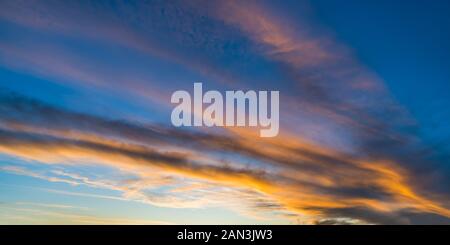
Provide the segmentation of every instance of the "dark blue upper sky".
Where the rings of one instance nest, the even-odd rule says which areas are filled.
[[[346,2],[330,0],[318,1],[311,1],[315,13],[322,23],[332,30],[338,39],[348,44],[354,50],[361,61],[381,76],[397,100],[408,108],[421,125],[423,136],[447,141],[450,137],[450,89],[450,16],[448,12],[450,1],[427,1],[417,0],[405,2],[401,1],[363,1],[351,0]]]

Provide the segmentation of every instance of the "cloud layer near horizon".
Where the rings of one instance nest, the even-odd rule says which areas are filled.
[[[409,214],[438,215],[444,219],[450,215],[445,199],[431,199],[420,194],[410,182],[413,177],[410,172],[388,159],[375,161],[343,154],[326,148],[287,138],[263,141],[256,137],[244,134],[233,136],[224,136],[175,130],[154,125],[138,125],[122,121],[113,121],[93,116],[66,111],[12,94],[1,97],[1,114],[0,149],[2,153],[50,164],[80,164],[85,161],[105,165],[138,175],[144,185],[135,189],[128,190],[126,186],[118,188],[126,196],[128,192],[136,192],[155,177],[153,173],[185,177],[201,183],[193,189],[202,189],[212,185],[219,185],[253,194],[249,205],[257,209],[267,209],[299,216],[306,222],[315,223],[322,219],[339,218],[347,218],[372,223],[410,223]],[[160,200],[150,203],[177,207],[174,199]],[[257,160],[258,164],[248,165],[244,159],[240,162],[234,155]],[[362,209],[370,213],[370,217],[364,217]],[[229,159],[216,155],[223,152]],[[187,206],[196,204],[185,202]],[[158,185],[171,184],[162,182]]]

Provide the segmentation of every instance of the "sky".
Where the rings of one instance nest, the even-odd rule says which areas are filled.
[[[2,0],[0,4],[0,224],[450,224],[450,68],[450,3],[446,1],[355,1],[320,0],[310,1],[52,1],[17,1]],[[193,91],[194,82],[202,82],[205,90],[280,91],[280,131],[277,137],[261,138],[257,127],[174,127],[170,120],[174,105],[170,101],[173,92],[179,90]]]

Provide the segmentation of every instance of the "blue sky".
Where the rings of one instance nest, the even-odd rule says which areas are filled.
[[[450,18],[447,13],[449,6],[448,1],[436,1],[432,2],[418,1],[412,1],[407,4],[401,2],[383,1],[371,1],[364,3],[357,1],[350,1],[347,7],[338,9],[339,1],[318,1],[315,6],[317,14],[336,35],[340,39],[352,47],[361,61],[382,77],[396,99],[410,111],[423,128],[424,137],[444,137],[440,140],[448,139],[449,129],[445,122],[448,118],[448,109],[450,85],[448,81],[450,71],[447,69],[450,64],[448,39],[450,39]],[[437,123],[442,130],[432,132]]]
[[[282,1],[149,1],[2,1],[0,11],[0,222],[4,224],[255,224],[317,224],[322,222],[396,224],[449,223],[450,129],[447,122],[450,118],[449,80],[450,22],[448,1],[397,1]],[[177,90],[192,91],[194,82],[202,82],[206,90],[280,90],[280,135],[269,139],[260,138],[256,129],[248,127],[209,128],[175,128],[170,124],[171,94]]]

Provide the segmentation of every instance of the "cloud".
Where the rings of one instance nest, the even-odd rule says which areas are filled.
[[[172,68],[178,65],[223,83],[234,83],[236,76],[223,70],[218,60],[213,58],[225,51],[215,44],[218,40],[226,41],[222,34],[223,27],[220,23],[215,26],[199,25],[205,20],[196,14],[195,10],[180,1],[180,7],[173,3],[161,2],[157,4],[137,1],[134,6],[120,2],[103,2],[101,8],[105,8],[102,14],[98,13],[99,6],[93,2],[69,3],[61,3],[57,1],[51,1],[43,2],[7,1],[2,3],[0,18],[11,23],[33,30],[38,30],[47,34],[55,34],[60,37],[69,38],[82,42],[88,40],[102,48],[105,44],[111,46],[115,50],[133,50],[150,58],[157,58],[164,62],[170,62],[174,64]],[[67,75],[72,74],[87,78],[92,82],[93,77],[98,82],[99,77],[94,77],[82,70],[70,67],[65,59],[58,59],[58,55],[49,57],[36,50],[36,44],[30,44],[32,53],[41,55],[32,57],[37,64],[41,58],[49,62],[56,59],[60,60],[61,64],[54,64],[72,72]],[[21,59],[20,54],[2,50],[13,57]],[[47,69],[54,68],[48,63],[44,63],[37,67]],[[54,54],[56,50],[46,47],[48,54]],[[16,39],[26,43],[27,39],[22,37]],[[15,59],[11,59],[5,63],[14,63]],[[201,33],[208,33],[208,35],[197,35]],[[147,92],[153,92],[149,88]],[[195,54],[196,58],[192,59]]]
[[[78,41],[86,39],[92,42],[100,40],[98,50],[106,45],[117,44],[153,56],[162,57],[204,75],[197,78],[207,78],[209,83],[225,80],[226,85],[235,88],[238,82],[240,89],[261,86],[252,82],[257,74],[245,77],[245,69],[239,68],[244,66],[255,69],[245,61],[267,59],[266,67],[281,67],[283,71],[271,80],[269,84],[282,84],[271,87],[281,90],[282,96],[281,120],[284,128],[288,126],[303,137],[337,140],[339,144],[347,143],[336,132],[345,132],[347,138],[354,137],[355,133],[367,135],[386,134],[382,127],[390,126],[372,114],[389,115],[391,123],[404,117],[404,111],[392,101],[378,78],[359,64],[344,47],[327,35],[321,35],[321,30],[312,30],[304,24],[279,15],[269,6],[252,2],[241,3],[233,1],[192,4],[184,2],[157,4],[136,3],[135,7],[124,4],[102,3],[103,13],[98,13],[98,6],[90,2],[79,3],[39,2],[27,3],[26,2],[5,2],[0,15],[5,19],[45,33],[50,32],[64,36],[68,35]],[[7,66],[51,77],[63,83],[67,79],[86,86],[99,86],[102,90],[111,91],[130,100],[143,100],[158,108],[168,105],[170,94],[169,84],[181,79],[163,80],[153,77],[151,72],[143,72],[130,66],[128,62],[119,62],[120,66],[108,63],[104,56],[99,57],[92,53],[80,55],[80,51],[53,40],[42,42],[30,38],[24,34],[17,36],[8,32],[14,42],[5,42],[0,49],[8,59],[4,61]],[[228,67],[221,59],[241,60],[237,66]],[[140,64],[142,59],[133,60],[136,56],[126,52],[126,61],[132,60],[134,64]],[[237,49],[244,39],[250,44]],[[115,60],[123,60],[123,56],[110,56]],[[179,70],[179,66],[171,65],[170,70]],[[84,20],[94,24],[82,24]],[[162,52],[171,55],[157,55]],[[90,30],[94,27],[102,31]],[[226,49],[229,45],[236,49]]]
[[[78,182],[65,179],[56,177],[52,177],[43,175],[42,174],[27,170],[22,167],[14,166],[11,165],[7,166],[1,166],[0,169],[2,171],[20,175],[28,176],[53,182],[60,182],[72,185],[79,185],[80,183]]]
[[[156,224],[163,225],[172,224],[172,223],[154,220],[125,218],[117,217],[104,217],[100,215],[89,214],[61,209],[54,211],[55,207],[36,205],[29,205],[32,207],[19,207],[7,205],[3,205],[2,207],[4,211],[8,211],[8,214],[0,212],[0,216],[3,224],[19,224],[23,221],[29,224],[96,224],[110,224],[127,224],[131,225],[142,224]],[[31,206],[42,206],[40,207],[33,207]],[[18,215],[18,213],[22,214],[24,215]]]
[[[33,206],[49,208],[62,209],[75,209],[84,210],[88,210],[88,208],[69,205],[60,204],[48,203],[42,203],[24,202],[17,202],[14,204],[18,205],[29,206]]]
[[[2,153],[50,164],[79,164],[96,163],[134,174],[144,180],[155,173],[188,178],[200,183],[189,188],[203,192],[209,189],[216,193],[225,193],[216,185],[236,189],[243,196],[243,190],[251,191],[247,204],[255,210],[275,210],[302,215],[312,222],[321,218],[326,218],[336,210],[358,210],[363,207],[382,217],[386,216],[396,219],[393,215],[405,210],[413,210],[420,213],[428,213],[448,217],[450,213],[442,199],[430,199],[416,191],[409,181],[413,177],[409,171],[389,160],[375,161],[345,154],[305,142],[297,138],[277,138],[265,141],[255,140],[250,132],[243,132],[237,136],[225,136],[168,129],[161,126],[151,125],[144,126],[122,121],[112,121],[94,116],[66,111],[16,95],[7,94],[1,97],[0,138],[0,149]],[[125,195],[132,193],[151,204],[158,205],[184,203],[174,197],[184,192],[182,187],[173,197],[159,199],[154,196],[146,196],[144,189],[118,188]],[[81,176],[52,171],[62,177],[69,177],[61,181],[68,180],[104,188],[117,188],[118,184],[108,184],[104,181],[94,181]],[[359,212],[345,212],[345,217],[371,221],[375,221],[366,217],[360,217]],[[250,164],[246,161],[232,160],[231,155],[252,159],[256,164]],[[28,174],[23,169],[7,167],[2,168],[21,174]],[[222,151],[229,159],[219,156]],[[202,206],[201,201],[193,206]]]

